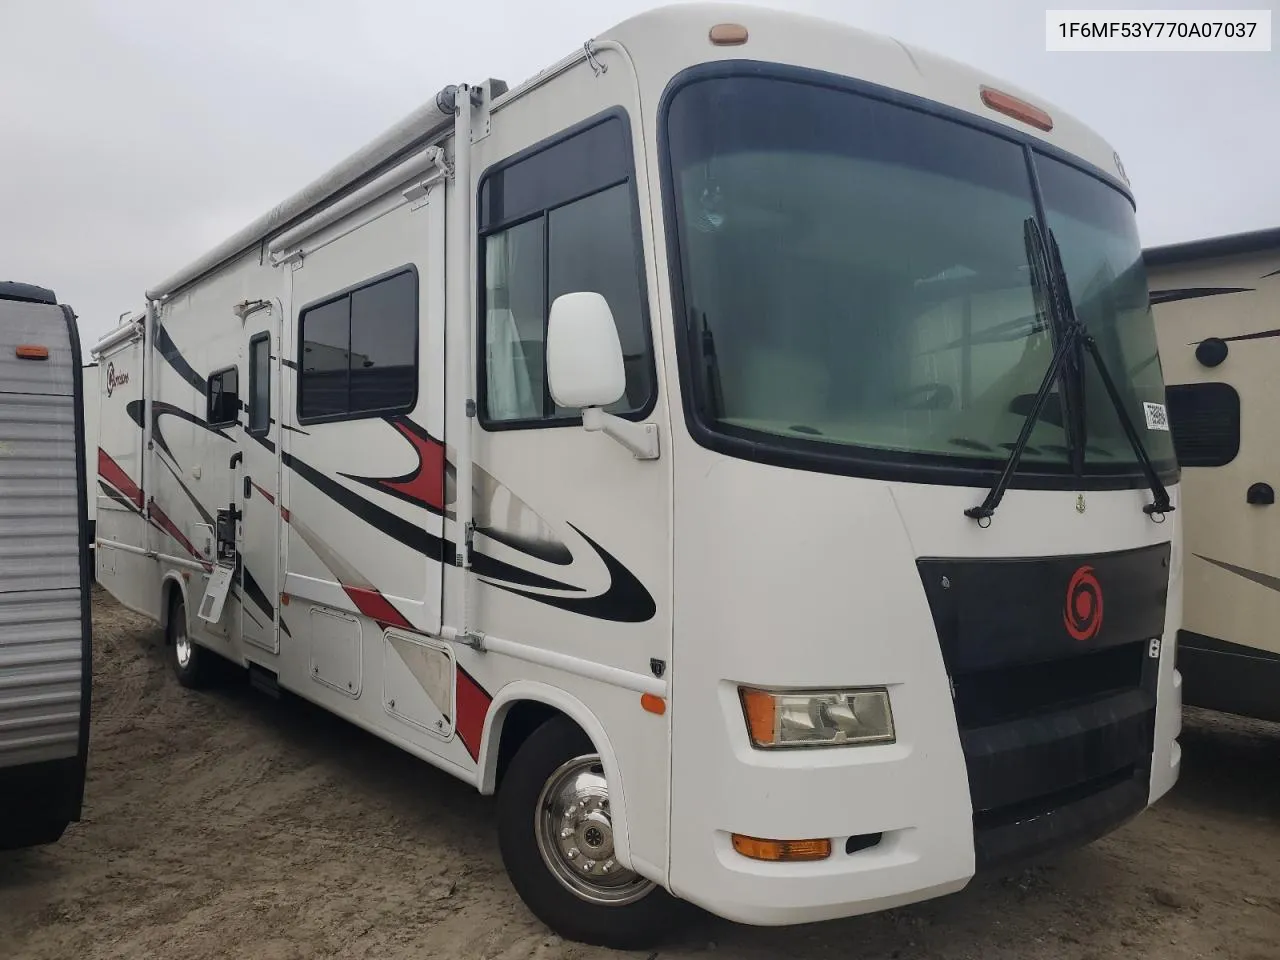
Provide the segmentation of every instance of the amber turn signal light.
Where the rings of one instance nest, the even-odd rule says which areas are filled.
[[[737,834],[732,834],[732,843],[734,850],[742,856],[756,860],[776,862],[794,862],[823,860],[831,855],[831,843],[829,839],[785,840],[774,840],[755,838]]]

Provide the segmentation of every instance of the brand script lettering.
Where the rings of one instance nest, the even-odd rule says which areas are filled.
[[[117,373],[113,363],[109,363],[106,372],[106,393],[108,397],[111,397],[116,387],[122,385],[129,383],[129,374],[126,372]]]

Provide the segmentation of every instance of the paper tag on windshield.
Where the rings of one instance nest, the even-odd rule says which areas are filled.
[[[1143,404],[1147,428],[1153,430],[1170,431],[1165,404],[1145,402]]]

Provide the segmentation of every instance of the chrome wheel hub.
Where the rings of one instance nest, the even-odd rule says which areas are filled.
[[[179,666],[184,669],[190,664],[193,652],[191,643],[184,623],[180,623],[175,626],[174,642],[176,658]]]
[[[618,863],[614,856],[614,839],[607,787],[598,755],[591,754],[575,758],[565,763],[550,776],[541,793],[535,814],[535,834],[541,855],[554,876],[569,890],[589,902],[618,905],[634,902],[650,892],[654,884]]]

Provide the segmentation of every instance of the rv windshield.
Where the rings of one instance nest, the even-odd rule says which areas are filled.
[[[686,366],[696,420],[718,435],[800,452],[816,450],[847,459],[990,468],[1008,456],[1051,358],[1054,337],[1048,317],[1038,312],[1024,240],[1024,221],[1037,215],[1027,152],[1018,144],[965,125],[840,89],[757,75],[698,80],[677,91],[668,106],[667,134],[689,362]],[[1034,153],[1047,224],[1058,240],[1078,314],[1096,338],[1158,470],[1173,466],[1168,432],[1148,429],[1143,400],[1162,404],[1164,393],[1132,208],[1127,198],[1101,180]],[[1136,460],[1094,370],[1086,370],[1078,420],[1085,433],[1084,469],[1093,474],[1136,473]],[[1022,472],[1068,474],[1074,433],[1059,384],[1038,420],[1023,458]]]

